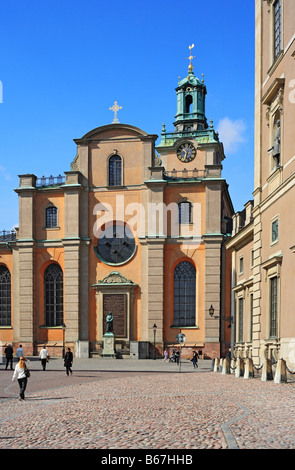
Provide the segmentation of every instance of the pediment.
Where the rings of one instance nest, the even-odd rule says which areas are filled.
[[[85,134],[82,138],[78,139],[74,139],[75,143],[82,145],[86,145],[94,141],[98,141],[106,139],[114,139],[127,137],[139,138],[148,137],[148,134],[142,130],[134,126],[125,124],[117,123],[103,126],[96,128]]]
[[[98,280],[96,285],[131,285],[135,286],[136,284],[132,282],[134,281],[129,280],[117,271],[113,271],[107,276],[103,279],[102,280]]]

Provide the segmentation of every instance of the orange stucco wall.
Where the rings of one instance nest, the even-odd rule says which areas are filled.
[[[0,265],[2,265],[8,268],[10,272],[11,278],[11,319],[13,325],[13,292],[14,288],[13,281],[13,256],[11,252],[9,252],[3,251],[0,255]],[[13,339],[13,329],[11,328],[0,328],[0,342],[1,340],[4,344],[7,343],[12,343]]]

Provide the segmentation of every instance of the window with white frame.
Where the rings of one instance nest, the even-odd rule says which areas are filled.
[[[273,38],[274,56],[274,60],[275,60],[281,51],[281,0],[276,0],[273,5]]]
[[[238,317],[239,315],[238,334],[239,342],[242,342],[243,340],[243,336],[244,318],[244,298],[242,297],[241,296],[238,300]]]
[[[277,337],[277,332],[278,310],[278,277],[276,276],[271,278],[270,279],[270,338]]]
[[[244,258],[242,255],[239,259],[239,274],[242,274],[244,271]]]
[[[271,244],[278,242],[278,237],[279,223],[278,219],[276,219],[272,221],[271,226]]]

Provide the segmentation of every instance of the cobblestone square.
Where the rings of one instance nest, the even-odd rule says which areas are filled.
[[[262,382],[259,377],[246,379],[211,371],[211,361],[199,361],[199,369],[194,369],[190,361],[183,362],[180,370],[178,365],[160,360],[138,360],[74,359],[73,376],[66,376],[61,359],[51,359],[46,371],[42,371],[39,361],[32,359],[30,363],[31,374],[26,391],[26,401],[18,401],[18,383],[12,381],[12,372],[1,365],[0,376],[1,396],[0,401],[1,419],[0,449],[172,449],[176,450],[211,449],[294,449],[295,423],[295,383],[290,379],[287,384],[276,384],[272,381]]]

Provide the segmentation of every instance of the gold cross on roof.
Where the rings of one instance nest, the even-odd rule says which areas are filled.
[[[118,119],[117,118],[117,112],[121,109],[123,108],[117,104],[117,101],[114,101],[114,105],[112,107],[108,108],[114,112],[114,118],[112,122],[113,123],[119,123]]]

